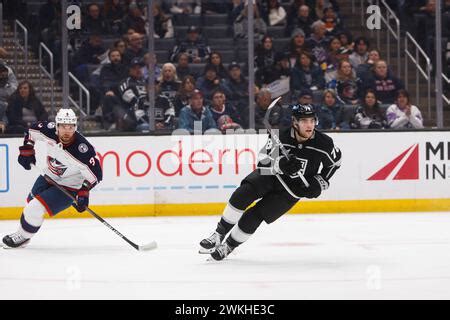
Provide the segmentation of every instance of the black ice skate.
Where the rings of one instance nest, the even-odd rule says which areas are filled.
[[[10,235],[6,235],[3,239],[4,248],[16,248],[25,246],[30,240],[30,239],[25,238],[20,234],[17,232]]]
[[[199,252],[201,254],[210,254],[220,245],[224,238],[224,235],[219,234],[218,232],[214,232],[212,235],[207,238],[203,239],[200,243],[200,247]]]
[[[232,252],[234,248],[230,246],[229,245],[226,241],[225,243],[218,246],[215,251],[211,253],[211,256],[214,260],[219,261],[223,260],[225,258]]]

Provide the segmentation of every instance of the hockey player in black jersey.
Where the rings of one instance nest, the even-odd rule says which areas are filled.
[[[3,245],[10,248],[22,247],[27,244],[38,231],[43,223],[45,212],[52,216],[73,205],[79,213],[85,211],[89,201],[89,191],[102,180],[102,170],[94,148],[77,130],[77,118],[73,110],[61,108],[55,118],[55,122],[39,122],[29,128],[24,140],[24,145],[19,148],[18,162],[26,170],[30,170],[32,165],[36,163],[34,144],[38,141],[44,142],[47,146],[46,165],[43,172],[74,196],[76,203],[42,176],[37,178],[27,199],[27,203],[21,215],[18,231],[3,238]]]
[[[275,135],[270,135],[265,147],[261,150],[257,168],[244,179],[232,195],[226,207],[214,233],[200,242],[200,253],[210,253],[213,259],[222,260],[238,246],[250,238],[263,221],[269,224],[275,221],[295,205],[302,198],[318,198],[329,185],[329,180],[340,166],[341,160],[341,153],[329,136],[315,129],[317,122],[317,117],[312,105],[293,105],[292,110],[292,127],[280,130],[279,141]],[[261,199],[253,206],[248,208],[256,199]],[[225,239],[226,235],[231,231],[230,235]],[[283,154],[282,147],[287,155]]]

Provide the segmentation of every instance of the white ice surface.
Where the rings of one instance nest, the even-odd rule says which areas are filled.
[[[154,240],[158,241],[158,249],[146,252],[136,251],[95,219],[77,219],[69,220],[47,219],[39,232],[26,249],[0,250],[0,299],[450,299],[450,212],[437,213],[308,215],[288,215],[271,225],[263,224],[249,241],[236,250],[227,260],[220,262],[206,261],[208,256],[197,254],[198,242],[214,230],[219,217],[184,217],[107,219],[111,224],[136,243],[144,243]],[[0,221],[0,236],[16,230],[17,221]]]

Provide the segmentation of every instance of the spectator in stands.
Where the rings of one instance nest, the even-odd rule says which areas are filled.
[[[273,46],[273,41],[271,36],[267,35],[265,35],[262,39],[260,44],[257,47],[255,51],[255,66],[257,70],[261,70],[265,68],[270,67],[273,65],[275,56],[275,50]]]
[[[196,82],[197,87],[202,93],[207,104],[209,104],[211,100],[213,92],[219,89],[224,89],[224,80],[220,79],[216,72],[216,68],[212,65],[206,65],[204,75],[199,77]]]
[[[329,40],[329,38],[325,36],[326,32],[326,28],[325,23],[319,20],[313,23],[311,27],[313,31],[312,35],[306,40],[306,45],[315,57],[315,60],[321,68],[322,70],[326,70],[327,64],[326,66],[327,58],[327,51]]]
[[[8,121],[6,133],[11,133],[20,134],[25,133],[32,123],[39,121],[48,121],[48,115],[40,100],[36,97],[34,89],[29,81],[23,81],[19,83],[18,89],[9,97],[8,106],[6,110],[6,114]]]
[[[363,101],[361,105],[357,107],[353,118],[351,122],[351,127],[355,129],[382,129],[387,127],[387,123],[385,113],[378,102],[375,91],[371,89],[366,91]]]
[[[227,99],[236,107],[239,111],[244,109],[248,104],[249,95],[248,90],[248,81],[242,73],[241,66],[236,62],[231,62],[228,67],[229,77],[225,80],[223,84]]]
[[[216,73],[220,79],[224,79],[228,78],[228,73],[222,62],[222,55],[217,51],[213,51],[210,55],[207,60],[207,65],[211,65],[215,67],[216,69]]]
[[[115,49],[111,49],[108,56],[109,57],[110,63],[105,64],[102,68],[100,72],[100,79],[99,77],[100,85],[99,89],[102,95],[114,95],[114,89],[117,88],[120,82],[127,77],[128,73],[128,69],[122,62],[122,57],[119,50]]]
[[[17,80],[11,68],[4,63],[0,63],[0,132],[5,132],[7,120],[6,115],[6,109],[8,104],[8,100],[11,95],[15,92],[18,86]]]
[[[331,89],[325,89],[323,95],[323,101],[321,105],[318,109],[318,120],[319,118],[318,127],[320,129],[327,129],[340,130],[342,126],[344,129],[349,126],[343,121],[342,116],[342,104],[338,103],[335,91]]]
[[[189,63],[201,63],[206,61],[209,56],[211,52],[210,47],[206,43],[206,42],[200,35],[199,29],[195,26],[190,26],[187,31],[187,35],[185,39],[175,46],[172,52],[170,59],[172,62],[176,61],[179,54],[182,53],[187,53],[189,56]]]
[[[179,25],[186,25],[188,15],[194,14],[198,16],[201,12],[201,0],[171,0],[173,1],[163,2],[168,6],[168,10],[173,16],[175,22]]]
[[[404,88],[403,82],[399,79],[388,72],[388,68],[386,63],[384,60],[380,60],[374,64],[374,71],[372,77],[367,80],[367,83],[363,83],[363,87],[366,89],[370,88],[375,90],[376,95],[382,104],[390,104],[394,103],[396,94],[397,91]]]
[[[373,49],[368,52],[368,57],[365,63],[359,65],[356,69],[356,73],[357,77],[361,79],[361,81],[365,82],[372,76],[372,72],[374,67],[374,64],[380,60],[380,54],[378,50],[377,49]]]
[[[43,30],[51,27],[53,22],[58,19],[60,19],[61,13],[61,2],[58,0],[47,0],[47,3],[43,4],[40,8],[39,13],[39,17],[40,31],[44,31]]]
[[[180,87],[175,97],[174,108],[175,106],[175,115],[178,117],[181,110],[183,108],[188,105],[189,105],[189,100],[190,96],[195,89],[196,87],[196,82],[194,77],[190,75],[186,75],[183,79],[181,83]]]
[[[157,61],[157,57],[155,53],[151,54],[148,51],[144,56],[144,62],[145,66],[143,68],[144,79],[148,84],[149,78],[149,74],[150,66],[152,66],[154,71],[154,76],[155,82],[156,84],[161,75],[162,69],[158,66]]]
[[[197,76],[191,69],[189,65],[189,57],[187,53],[180,53],[178,56],[177,66],[176,67],[176,71],[178,76],[181,80],[190,75],[195,77]]]
[[[340,60],[344,59],[348,59],[349,55],[347,49],[341,45],[340,39],[334,36],[330,42],[327,54],[327,69],[325,75],[325,79],[327,83],[332,80],[332,78],[335,74],[338,68],[338,64]]]
[[[128,9],[128,13],[122,20],[122,25],[121,29],[123,30],[127,30],[131,28],[136,32],[141,34],[145,34],[146,33],[145,26],[145,20],[142,12],[138,5],[134,2],[130,2]]]
[[[313,92],[309,89],[304,89],[294,96],[293,94],[294,103],[307,104],[309,104],[314,105],[313,100]]]
[[[389,106],[386,112],[386,115],[389,127],[393,129],[402,129],[411,128],[418,129],[423,128],[423,119],[420,111],[418,107],[414,105],[411,105],[410,101],[409,94],[406,90],[399,89],[396,94],[395,103]]]
[[[291,22],[287,25],[286,32],[287,35],[291,34],[293,30],[298,28],[302,30],[306,36],[307,37],[309,37],[312,31],[311,26],[312,25],[314,21],[311,16],[310,8],[306,5],[302,5],[297,9],[296,13],[298,13],[288,22]]]
[[[345,30],[341,30],[343,31],[338,32],[336,36],[338,37],[341,42],[342,47],[346,48],[349,52],[349,54],[351,54],[353,50],[354,46],[353,39],[352,41],[352,36],[350,32]]]
[[[262,16],[265,22],[268,26],[285,26],[286,22],[287,14],[285,10],[281,5],[279,0],[266,0],[262,10]]]
[[[99,5],[95,3],[92,3],[87,6],[87,14],[82,20],[82,29],[84,33],[93,34],[91,33],[105,35],[110,33],[109,25],[107,21],[103,17],[101,14]]]
[[[157,89],[159,93],[168,97],[172,104],[175,102],[175,97],[180,87],[180,82],[177,75],[176,71],[176,67],[171,63],[165,63],[162,67],[160,76],[158,82]]]
[[[300,29],[298,28],[293,30],[290,41],[288,47],[285,51],[289,51],[289,57],[291,69],[295,66],[300,54],[305,51],[306,51],[305,37],[305,33]]]
[[[241,12],[233,22],[234,37],[237,39],[241,38],[242,39],[246,39],[248,36],[248,1],[246,1]],[[261,17],[260,13],[259,8],[255,1],[253,1],[254,21],[253,25],[254,29],[254,35],[255,39],[261,39],[267,32],[267,25]]]
[[[341,21],[331,6],[327,6],[323,11],[323,16],[321,19],[325,24],[326,31],[326,35],[329,36],[334,36],[342,29],[342,25]]]
[[[165,130],[171,130],[175,129],[175,109],[173,104],[169,98],[165,95],[157,92],[155,98],[154,110],[155,122],[155,129],[160,130],[164,129]],[[150,110],[149,109],[148,101],[145,109],[146,113],[144,116],[144,121],[150,121],[147,114]],[[146,126],[142,126],[142,129],[146,129]],[[149,129],[149,125],[147,128]]]
[[[297,91],[301,91],[304,89],[309,89],[315,92],[322,90],[325,86],[325,82],[323,73],[321,69],[316,65],[313,62],[314,57],[305,51],[306,52],[301,53],[298,60],[296,66],[292,69],[291,86],[290,84],[291,90]]]
[[[356,70],[358,66],[365,63],[368,59],[369,54],[368,53],[368,49],[370,45],[368,40],[364,37],[358,37],[355,41],[355,49],[353,53],[349,56],[349,60],[352,65],[353,69]]]
[[[135,32],[130,35],[129,36],[129,41],[128,46],[123,56],[123,62],[127,67],[134,58],[143,59],[143,58],[145,54],[148,50],[147,49],[143,47],[143,35]]]
[[[356,76],[351,64],[347,59],[339,60],[338,67],[336,74],[336,77],[327,83],[327,87],[336,90],[338,99],[341,103],[346,104],[356,105],[358,102],[358,89],[361,85],[360,81]]]
[[[87,40],[84,41],[78,50],[75,54],[73,63],[75,67],[86,64],[99,64],[104,58],[106,51],[103,45],[103,42],[100,34],[90,34]]]
[[[168,15],[165,15],[161,8],[161,6],[157,3],[153,3],[153,7],[154,29],[154,37],[157,38],[166,38],[164,39],[173,38],[174,36],[174,29],[173,25],[172,20]],[[147,35],[148,33],[148,28],[147,30]]]
[[[125,9],[123,5],[121,4],[121,0],[105,0],[103,8],[104,10],[104,16],[106,19],[109,25],[109,29],[115,34],[120,34],[121,30],[121,23],[122,19],[125,15]]]
[[[256,94],[255,115],[255,129],[260,130],[265,129],[264,121],[266,114],[268,108],[272,101],[271,92],[267,89],[263,88]],[[290,126],[290,118],[287,112],[280,104],[277,104],[269,111],[268,120],[272,128],[279,129],[286,126]],[[240,116],[246,116],[248,122],[248,112],[247,112]],[[244,124],[247,123],[245,120]]]
[[[199,134],[203,133],[207,130],[213,129],[217,129],[216,123],[209,109],[210,108],[205,107],[204,104],[203,94],[199,90],[195,89],[191,94],[189,100],[189,105],[181,109],[179,118],[178,123],[178,128],[186,130],[190,133]]]
[[[260,87],[264,87],[277,80],[284,79],[290,77],[292,72],[291,69],[289,57],[289,54],[284,52],[276,52],[275,57],[273,65],[257,71],[255,75],[255,80],[256,84]]]
[[[209,108],[219,130],[224,132],[228,129],[237,129],[241,127],[240,124],[241,121],[240,116],[236,109],[233,106],[226,102],[226,97],[223,91],[217,89],[212,95],[212,100]]]

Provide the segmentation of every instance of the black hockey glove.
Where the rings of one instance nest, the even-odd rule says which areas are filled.
[[[282,157],[278,157],[275,161],[274,167],[276,172],[281,173],[287,175],[292,175],[298,172],[301,168],[301,162],[299,161],[294,157],[292,157],[288,160],[285,156],[280,156]]]
[[[19,164],[25,168],[26,170],[30,170],[31,168],[31,164],[35,164],[36,163],[35,152],[34,147],[31,145],[24,145],[19,147],[20,154],[19,155],[18,160]]]
[[[88,206],[89,202],[89,191],[87,188],[83,187],[82,188],[78,190],[76,197],[76,203],[75,201],[72,205],[78,212],[82,212],[85,211]]]
[[[312,198],[316,198],[320,196],[322,192],[322,191],[326,190],[329,186],[329,183],[320,175],[315,175],[315,176],[307,180],[310,185],[309,187],[305,187],[300,191],[298,195],[301,197]]]

